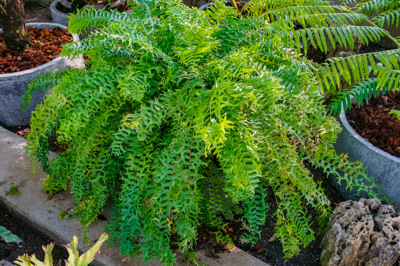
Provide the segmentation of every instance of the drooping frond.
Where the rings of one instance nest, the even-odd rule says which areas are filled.
[[[372,12],[373,11],[377,12],[389,10],[394,8],[398,6],[398,2],[397,2],[394,0],[369,0],[365,1],[359,1],[355,7],[355,8],[359,10]]]
[[[279,30],[285,29],[285,28],[296,25],[296,23],[300,23],[303,28],[311,27],[314,28],[327,27],[337,25],[343,26],[347,26],[353,24],[359,24],[369,17],[362,14],[354,13],[321,13],[319,14],[311,14],[296,16],[286,19],[280,19],[272,23],[271,24],[274,29]]]
[[[341,26],[339,27],[331,27],[309,28],[292,31],[293,30],[285,30],[277,33],[279,39],[283,38],[284,43],[289,45],[294,44],[300,52],[302,46],[304,49],[304,53],[307,54],[307,42],[310,41],[313,47],[322,51],[327,52],[327,41],[329,40],[335,50],[336,48],[336,40],[341,47],[350,47],[350,49],[354,49],[354,34],[358,37],[363,44],[372,41],[376,42],[388,32],[378,27],[360,26]],[[325,37],[325,33],[328,37],[328,40]]]
[[[280,9],[288,7],[301,6],[308,6],[312,7],[319,6],[329,6],[329,1],[317,0],[290,0],[286,1],[274,0],[255,0],[248,3],[246,8],[250,13],[250,14],[258,16],[259,15],[263,13],[267,10],[271,11],[276,9]]]
[[[378,16],[374,17],[374,20],[377,21],[377,22],[380,27],[384,27],[385,25],[389,26],[393,25],[394,26],[397,28],[399,26],[400,16],[400,8],[398,8],[396,9],[387,11],[379,14]]]
[[[246,10],[248,10],[250,14],[254,16],[258,16],[265,13],[267,18],[269,18],[269,23],[279,19],[287,19],[291,20],[293,17],[298,16],[309,14],[313,14],[332,13],[340,7],[330,6],[332,5],[317,6],[319,5],[313,6],[291,6],[267,11],[263,10],[258,11],[257,9],[252,7],[251,2],[245,5]]]
[[[367,103],[373,96],[377,97],[380,93],[384,94],[389,87],[385,86],[383,88],[379,88],[376,78],[369,78],[365,80],[353,85],[350,87],[342,90],[337,93],[332,99],[329,105],[330,109],[330,113],[335,116],[339,114],[342,110],[346,110],[351,107],[351,96],[354,97],[358,105],[365,101]]]
[[[329,63],[322,66],[318,73],[322,84],[323,82],[327,91],[332,92],[337,88],[341,88],[340,76],[349,84],[357,83],[369,77],[371,70],[378,74],[378,86],[380,87],[390,79],[389,86],[398,86],[398,80],[397,76],[399,72],[395,69],[400,69],[400,62],[399,58],[400,54],[400,49],[387,51],[370,54],[363,54],[351,56],[343,58],[331,58]],[[375,58],[379,60],[384,65],[382,66],[375,63]],[[330,88],[327,87],[328,84],[331,84]]]

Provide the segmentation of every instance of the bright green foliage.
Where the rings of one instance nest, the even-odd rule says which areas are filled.
[[[391,114],[395,115],[394,116],[400,120],[400,111],[398,110],[392,110],[388,113]]]
[[[400,43],[381,27],[385,25],[391,25],[398,27],[400,19],[399,14],[399,2],[395,0],[369,0],[365,1],[349,0],[342,1],[342,6],[329,5],[328,1],[316,0],[277,1],[273,0],[254,0],[244,6],[251,16],[256,17],[264,15],[272,27],[267,32],[276,43],[282,43],[287,47],[296,47],[298,51],[307,55],[307,51],[310,45],[326,53],[330,45],[335,49],[339,46],[354,49],[356,35],[363,45],[367,45],[371,42],[377,42],[384,36],[390,38],[397,44],[399,49],[388,51],[357,55],[341,58],[331,58],[321,65],[317,65],[315,70],[318,77],[319,86],[323,88],[326,95],[333,98],[330,107],[333,114],[340,112],[342,104],[346,106],[351,95],[357,98],[357,92],[366,92],[367,87],[374,86],[365,96],[367,102],[372,95],[376,95],[389,89],[395,91],[400,86]],[[378,14],[371,18],[373,11]],[[372,72],[377,78],[371,77]],[[346,5],[356,5],[351,8]],[[363,101],[363,96],[357,102]]]
[[[259,226],[265,222],[268,206],[266,199],[266,187],[272,187],[278,208],[274,216],[278,219],[277,236],[282,242],[287,257],[298,254],[300,245],[307,246],[315,236],[303,207],[310,205],[318,210],[320,226],[324,228],[330,213],[329,201],[303,164],[304,159],[345,181],[349,187],[375,198],[373,179],[364,174],[362,165],[351,163],[335,153],[332,145],[341,128],[321,104],[320,88],[311,64],[288,47],[283,46],[268,34],[274,27],[261,17],[237,19],[235,10],[218,1],[206,12],[188,8],[174,0],[153,0],[139,4],[130,15],[103,11],[78,12],[71,20],[70,30],[78,32],[92,23],[106,23],[103,28],[77,44],[66,44],[62,52],[63,56],[89,55],[91,68],[65,71],[62,76],[47,76],[56,84],[53,91],[37,109],[32,118],[27,150],[33,166],[36,158],[51,176],[43,182],[43,187],[51,193],[66,189],[69,182],[77,207],[73,210],[85,228],[95,221],[109,198],[114,201],[113,221],[106,226],[112,241],[119,240],[122,254],[134,256],[142,253],[145,263],[156,256],[166,265],[172,265],[176,259],[170,247],[172,234],[183,254],[189,254],[197,237],[197,227],[203,223],[215,228],[217,237],[225,243],[230,241],[222,234],[223,226],[221,212],[232,219],[232,213],[243,213],[248,225],[247,241],[253,244],[260,234]],[[52,133],[67,149],[52,160],[48,160],[48,138]],[[364,185],[366,180],[372,181],[371,185]]]
[[[5,227],[1,226],[0,227],[0,237],[7,243],[14,242],[18,244],[19,242],[19,237],[13,234],[8,230]]]
[[[108,234],[102,234],[99,239],[94,246],[85,253],[80,256],[77,248],[78,246],[78,238],[74,236],[72,242],[66,246],[66,248],[69,254],[69,258],[65,263],[66,266],[86,266],[93,261],[95,256],[100,252],[100,248],[103,243],[108,239]],[[45,253],[45,257],[43,262],[39,261],[34,254],[30,257],[26,254],[18,257],[17,261],[13,262],[21,266],[34,266],[32,265],[41,266],[53,266],[53,259],[51,253],[54,247],[54,243],[52,243],[47,246],[42,247]]]
[[[18,188],[17,185],[16,187],[12,181],[10,189],[6,192],[9,195],[20,195],[21,193]]]

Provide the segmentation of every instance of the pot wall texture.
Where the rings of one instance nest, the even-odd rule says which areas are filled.
[[[68,60],[62,57],[58,57],[50,62],[32,69],[8,74],[0,74],[0,126],[11,127],[29,125],[31,116],[31,112],[35,110],[36,106],[42,102],[45,96],[45,95],[41,89],[37,89],[32,96],[32,100],[27,111],[25,112],[20,109],[22,101],[22,97],[27,89],[28,83],[35,79],[39,75],[41,75],[49,71],[55,71],[63,69],[67,67],[83,67],[83,58],[79,58],[72,60]],[[47,28],[51,29],[57,27],[65,29],[67,28],[63,25],[52,23],[27,23],[26,27]],[[75,34],[74,41],[78,41],[80,39]]]
[[[336,153],[347,154],[350,162],[361,161],[363,165],[367,167],[365,173],[367,173],[371,176],[375,177],[374,182],[379,186],[383,186],[390,200],[394,201],[395,205],[400,206],[400,158],[395,157],[375,147],[355,132],[348,122],[344,112],[342,111],[339,118],[339,121],[343,129],[339,135],[337,141],[334,145]],[[368,196],[362,192],[360,196],[355,196],[355,191],[346,190],[345,187],[344,180],[340,185],[335,177],[331,176],[329,178],[332,185],[333,185],[338,189],[340,194],[347,200],[357,200],[364,197]],[[385,192],[383,189],[379,194],[383,197]]]

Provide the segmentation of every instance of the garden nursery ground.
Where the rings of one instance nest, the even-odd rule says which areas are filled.
[[[241,243],[240,239],[245,231],[242,225],[242,216],[236,215],[234,221],[225,221],[227,224],[225,228],[228,235],[230,235],[236,246],[263,261],[275,266],[315,266],[320,265],[319,258],[321,251],[320,245],[323,235],[316,235],[316,239],[306,248],[302,248],[299,255],[289,259],[284,258],[282,245],[275,236],[275,226],[276,220],[272,215],[276,210],[276,205],[271,204],[266,224],[262,226],[262,232],[260,241],[253,247]],[[217,259],[221,253],[229,252],[226,245],[221,245],[216,239],[212,229],[203,226],[199,230],[197,242],[195,250],[204,250],[206,256]],[[23,230],[22,239],[26,236],[29,239],[36,240],[36,234],[43,236],[38,238],[37,245],[33,244],[26,248],[13,244],[8,244],[9,249],[12,250],[13,260],[17,255],[21,255],[27,252],[44,255],[41,247],[42,239],[49,239],[46,235],[36,230],[31,230],[28,224],[26,227],[22,226],[17,228],[15,233],[11,227],[12,232],[18,235],[18,230]],[[312,168],[310,165],[307,165],[313,175],[314,180],[321,183],[327,196],[331,202],[332,209],[334,209],[343,199],[333,187],[329,183],[326,175],[319,169]],[[6,128],[19,136],[26,138],[30,130],[30,126],[19,126],[19,127]],[[318,223],[317,219],[318,213],[312,207],[307,209],[307,211],[311,218],[313,230],[318,231]],[[57,248],[57,253],[54,254],[55,258],[60,259],[65,259],[66,254],[62,248]],[[63,150],[54,140],[50,143],[52,151],[56,153]],[[273,194],[270,189],[269,194],[268,202],[273,202]],[[0,255],[0,260],[8,258]],[[14,218],[13,214],[6,213],[9,215]],[[100,218],[107,219],[101,215]],[[16,218],[18,222],[24,223]]]
[[[337,3],[318,0],[254,0],[250,2],[213,2],[204,5],[203,0],[119,0],[106,4],[101,0],[55,0],[52,4],[35,1],[23,4],[22,0],[13,9],[25,10],[25,16],[10,12],[24,30],[24,22],[32,22],[25,30],[10,31],[4,19],[0,41],[0,219],[0,260],[15,264],[18,257],[29,253],[44,261],[49,243],[57,243],[52,252],[53,266],[65,266],[75,251],[86,252],[81,266],[91,266],[172,265],[275,266],[400,265],[400,214],[398,208],[400,183],[395,175],[400,172],[400,92],[400,32],[394,32],[395,20],[400,21],[400,1],[389,0],[382,3],[372,0]],[[0,0],[0,16],[6,13],[7,1]],[[381,165],[364,157],[383,158]],[[12,34],[19,36],[14,43],[9,39]]]

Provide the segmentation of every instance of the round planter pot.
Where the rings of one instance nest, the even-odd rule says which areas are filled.
[[[386,190],[386,193],[391,201],[394,201],[395,205],[400,206],[400,158],[395,157],[374,146],[369,142],[355,132],[348,122],[343,109],[339,117],[339,121],[343,129],[334,145],[335,150],[339,154],[347,154],[350,162],[360,161],[367,168],[365,172],[374,177],[374,183]],[[346,199],[358,200],[359,198],[366,197],[366,194],[360,193],[360,196],[355,196],[356,190],[346,190],[345,187],[344,180],[340,185],[335,177],[330,176],[329,178],[332,185],[336,187],[341,195]],[[382,190],[380,196],[384,196],[384,190]]]
[[[58,10],[56,7],[59,1],[60,0],[56,0],[51,3],[50,8],[53,22],[56,23],[63,25],[67,27],[68,27],[69,20],[68,15],[70,14],[66,14]]]
[[[51,11],[52,19],[54,23],[58,23],[63,25],[68,26],[69,20],[68,16],[70,15],[68,14],[66,14],[58,10],[56,7],[59,1],[60,0],[54,0],[50,6]],[[114,6],[111,7],[115,8],[125,3],[127,1],[125,0],[119,0],[114,2]],[[100,6],[97,6],[97,10],[105,7],[103,6],[100,8]],[[127,13],[131,13],[132,11],[131,12],[127,12]]]
[[[37,89],[32,96],[32,100],[27,111],[22,111],[21,109],[22,97],[27,89],[28,83],[35,79],[38,76],[50,71],[55,71],[70,67],[70,68],[83,67],[84,63],[83,58],[77,58],[72,60],[62,57],[58,57],[52,61],[32,69],[6,74],[0,74],[0,126],[10,127],[28,125],[31,117],[31,112],[35,110],[36,106],[42,102],[45,95],[41,89]],[[26,23],[26,27],[45,28],[52,29],[56,27],[59,27],[63,29],[68,29],[65,26],[53,23]],[[79,37],[77,35],[73,35],[73,41],[79,41]]]

